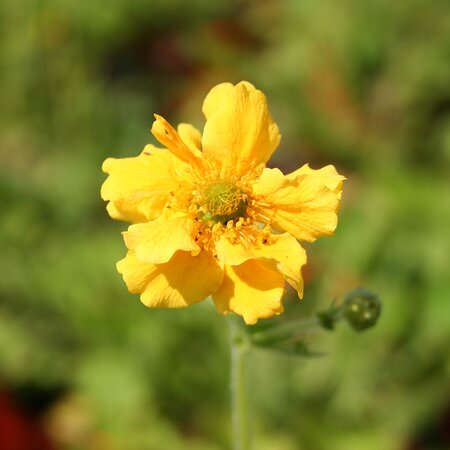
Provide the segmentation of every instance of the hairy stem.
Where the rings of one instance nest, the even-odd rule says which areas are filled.
[[[249,412],[248,371],[248,361],[250,346],[244,323],[239,322],[240,318],[231,317],[229,322],[230,328],[230,347],[231,351],[230,378],[231,406],[232,434],[233,450],[250,450]]]

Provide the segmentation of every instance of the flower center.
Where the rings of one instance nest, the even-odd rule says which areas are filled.
[[[205,222],[211,221],[215,223],[221,223],[225,224],[229,221],[237,218],[245,216],[247,205],[247,198],[240,188],[233,184],[227,181],[220,180],[208,185],[205,189],[202,196],[203,198],[200,218]]]

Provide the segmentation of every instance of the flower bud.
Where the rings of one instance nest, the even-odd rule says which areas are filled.
[[[381,303],[378,297],[369,290],[362,288],[356,288],[346,294],[342,307],[342,312],[344,317],[353,328],[359,331],[367,329],[375,325],[381,313]]]

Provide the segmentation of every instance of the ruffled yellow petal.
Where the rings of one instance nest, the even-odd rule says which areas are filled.
[[[242,316],[247,324],[255,324],[259,318],[268,318],[283,312],[282,298],[284,293],[284,278],[266,262],[258,260],[249,260],[238,266],[225,266],[225,273],[223,282],[220,288],[213,296],[213,300],[219,312],[223,314],[234,312]]]
[[[293,172],[285,176],[289,179],[294,179],[298,176],[302,175],[306,175],[317,176],[322,182],[325,186],[336,194],[338,199],[342,198],[341,197],[343,182],[346,178],[338,173],[333,165],[329,165],[317,170],[309,167],[309,164],[305,164],[305,165]]]
[[[288,233],[278,235],[272,235],[268,243],[257,246],[251,246],[245,247],[241,243],[233,244],[224,236],[216,242],[216,252],[220,261],[227,265],[239,265],[251,259],[263,259],[267,262],[272,264],[296,290],[301,299],[303,295],[303,279],[301,269],[307,262],[306,252],[293,236]]]
[[[201,135],[200,131],[190,124],[182,123],[177,126],[177,131],[181,139],[197,157],[200,155],[201,145]]]
[[[147,219],[143,215],[136,210],[136,211],[127,210],[126,208],[122,207],[123,201],[121,200],[117,200],[117,204],[111,201],[107,204],[106,208],[111,218],[122,221],[126,221],[134,223],[142,222]]]
[[[130,292],[141,294],[140,299],[147,307],[178,308],[187,306],[201,301],[216,291],[221,285],[223,278],[223,270],[211,253],[205,251],[194,257],[188,252],[178,251],[169,262],[162,264],[153,264],[140,261],[133,252],[129,251],[126,257],[117,263],[117,270],[121,273]]]
[[[209,92],[205,98],[202,107],[202,111],[206,119],[207,119],[222,105],[226,98],[230,97],[232,95],[234,88],[233,84],[226,82],[225,83],[221,83],[213,87]]]
[[[234,86],[227,83],[219,85],[212,89],[204,101],[203,110],[207,119],[203,134],[202,145],[204,154],[216,160],[217,164],[222,168],[222,173],[232,173],[239,177],[248,171],[267,162],[278,145],[280,140],[280,136],[277,125],[273,121],[268,109],[265,95],[248,82],[242,82]]]
[[[199,166],[200,162],[198,157],[200,152],[195,149],[191,149],[181,138],[176,130],[162,117],[156,114],[154,114],[155,120],[152,126],[151,131],[157,140],[162,144],[174,155],[181,160],[193,166]]]
[[[119,159],[111,158],[106,159],[102,167],[103,171],[109,174],[101,189],[101,195],[104,200],[110,201],[107,207],[109,214],[116,219],[129,221],[135,223],[154,219],[160,215],[167,201],[170,192],[175,192],[179,187],[187,167],[187,165],[183,163],[166,150],[156,148],[152,145],[147,145],[139,156]]]
[[[162,215],[157,219],[150,222],[132,225],[129,227],[128,231],[123,233],[124,238],[127,248],[134,251],[138,259],[142,261],[157,264],[165,263],[169,261],[176,251],[180,250],[193,252],[198,254],[201,248],[197,245],[192,237],[193,231],[193,221],[191,217],[183,213],[171,213],[166,209]]]
[[[308,175],[301,175],[291,179],[284,176],[279,169],[265,169],[260,179],[254,186],[254,192],[262,197],[269,206],[261,208],[263,213],[271,218],[273,228],[289,232],[299,240],[314,241],[318,236],[331,235],[337,226],[337,212],[339,201],[335,193],[331,191],[323,184],[321,177]]]

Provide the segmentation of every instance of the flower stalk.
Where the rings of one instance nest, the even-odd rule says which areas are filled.
[[[232,450],[250,450],[249,390],[248,375],[250,343],[244,325],[235,317],[230,317],[229,323],[230,331],[230,348],[231,352],[230,365],[230,384],[231,406],[232,436]]]
[[[251,443],[250,420],[250,404],[249,381],[250,351],[252,347],[273,350],[286,354],[304,357],[314,357],[323,356],[323,353],[311,351],[305,338],[322,330],[333,331],[338,323],[345,321],[356,331],[363,331],[375,325],[381,311],[381,303],[377,296],[367,289],[359,288],[347,292],[342,303],[333,302],[327,310],[321,311],[308,318],[275,323],[264,330],[246,326],[239,318],[233,316],[229,318],[229,330],[231,355],[230,368],[231,419],[232,425],[232,450],[250,450]]]

